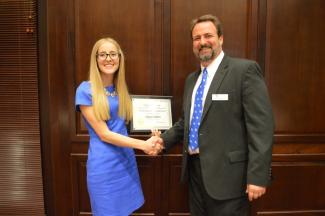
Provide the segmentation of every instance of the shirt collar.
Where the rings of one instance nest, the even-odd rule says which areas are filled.
[[[223,51],[221,51],[219,55],[205,68],[207,68],[208,76],[214,75],[216,72],[224,56],[225,55]],[[201,64],[201,71],[205,70],[204,69],[204,68]]]

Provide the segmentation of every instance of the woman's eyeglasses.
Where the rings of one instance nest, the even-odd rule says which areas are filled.
[[[96,56],[98,59],[102,61],[107,59],[108,55],[109,56],[111,60],[117,60],[119,58],[120,54],[116,52],[111,52],[109,53],[103,52],[99,53],[97,53]]]

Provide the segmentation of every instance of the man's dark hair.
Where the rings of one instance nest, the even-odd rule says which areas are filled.
[[[223,34],[223,29],[222,25],[220,21],[217,17],[210,14],[207,14],[194,19],[191,22],[190,30],[191,36],[192,38],[192,32],[195,25],[202,22],[206,22],[208,21],[212,22],[215,26],[217,30],[217,33],[218,37],[222,36]]]

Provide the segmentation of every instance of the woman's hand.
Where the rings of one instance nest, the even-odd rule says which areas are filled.
[[[144,141],[144,148],[143,150],[146,154],[154,156],[158,154],[162,151],[163,147],[163,145],[161,143],[161,138],[157,136],[153,136],[148,139],[149,140]]]

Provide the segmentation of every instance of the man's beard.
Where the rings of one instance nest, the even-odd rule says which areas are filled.
[[[201,46],[199,50],[199,51],[198,55],[197,55],[201,62],[207,62],[211,60],[212,60],[215,55],[215,51],[213,50],[211,46]],[[202,48],[203,50],[203,48],[207,48],[211,49],[211,53],[209,54],[202,54],[201,56],[200,52]]]

